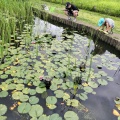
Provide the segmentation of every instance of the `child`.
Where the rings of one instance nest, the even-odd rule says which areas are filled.
[[[68,17],[69,20],[71,20],[70,16],[73,16],[74,17],[74,21],[76,21],[76,17],[78,16],[79,9],[75,6],[72,4],[68,2],[67,1],[65,9],[65,13]]]
[[[98,30],[101,30],[102,27],[103,32],[107,34],[109,33],[107,32],[112,32],[113,34],[113,31],[112,31],[115,25],[113,20],[109,18],[100,18],[98,22],[98,26],[99,26]],[[104,28],[104,27],[106,27],[105,31]]]

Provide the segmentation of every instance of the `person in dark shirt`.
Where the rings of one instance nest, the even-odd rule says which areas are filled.
[[[76,17],[78,16],[79,9],[74,5],[68,2],[67,1],[65,9],[65,13],[68,17],[69,20],[71,20],[70,16],[73,16],[74,17],[74,21],[76,21]]]

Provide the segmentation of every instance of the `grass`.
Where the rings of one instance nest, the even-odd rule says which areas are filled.
[[[3,47],[6,43],[10,43],[11,41],[11,36],[14,36],[14,40],[16,36],[17,35],[15,35],[17,31],[15,30],[17,29],[21,29],[21,27],[24,22],[29,23],[29,22],[33,16],[32,14],[31,3],[27,1],[19,0],[20,1],[16,0],[1,0],[0,3],[0,58],[4,56],[5,47]]]
[[[69,2],[70,2],[76,5],[81,9],[85,9],[87,10],[94,11],[107,14],[109,15],[118,16],[120,17],[120,0],[113,0],[115,1],[111,0],[69,0]],[[68,2],[68,0],[43,0],[46,1],[57,3],[64,4],[67,2]]]
[[[81,9],[79,13],[79,15],[77,19],[86,24],[90,24],[90,25],[98,27],[97,26],[98,21],[101,17],[108,18],[112,18],[115,22],[115,27],[114,32],[116,33],[120,33],[120,26],[119,28],[120,24],[120,18],[118,17],[110,16],[105,14],[101,14],[96,12],[86,11],[88,10],[83,10]],[[55,9],[53,12],[53,13],[57,15],[57,14],[61,14],[62,16],[64,15],[64,11],[63,10],[65,9],[65,5],[58,4],[49,2],[47,2],[40,0],[34,0],[36,1],[31,0],[32,4],[32,6],[38,9],[41,9],[41,4],[45,4],[50,8],[51,6],[56,8]]]

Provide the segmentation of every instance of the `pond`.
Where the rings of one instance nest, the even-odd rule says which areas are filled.
[[[120,55],[118,51],[106,44],[97,40],[93,40],[89,38],[84,34],[81,35],[79,31],[76,31],[67,27],[58,26],[47,22],[35,17],[33,26],[26,24],[25,23],[23,33],[16,38],[18,38],[8,49],[8,53],[6,57],[5,55],[4,61],[0,66],[0,120],[63,120],[118,120],[117,116],[114,116],[112,112],[113,110],[117,110],[117,107],[115,107],[115,102],[118,106],[120,103],[120,92],[119,94],[120,87],[120,83],[119,79],[120,75]]]

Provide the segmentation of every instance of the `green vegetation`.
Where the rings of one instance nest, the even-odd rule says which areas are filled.
[[[97,12],[104,13],[108,15],[119,16],[120,18],[120,0],[113,0],[115,1],[111,0],[43,0],[46,1],[51,2],[64,4],[69,1],[70,2],[74,4],[81,9],[83,9]]]
[[[26,1],[21,0],[17,1],[19,0],[1,0],[0,3],[0,56],[3,57],[4,55],[3,50],[4,52],[4,45],[6,44],[8,47],[9,45],[5,43],[9,43],[11,42],[11,38],[16,39],[16,33],[17,35],[20,31],[21,32],[23,25],[23,23],[27,22],[27,23],[32,19],[30,18],[34,16],[32,14],[31,3]]]
[[[120,24],[120,18],[118,17],[116,17],[110,16],[106,14],[101,14],[96,12],[86,11],[88,10],[83,10],[81,9],[79,13],[79,15],[77,19],[86,24],[87,26],[87,24],[89,25],[96,26],[97,29],[98,24],[97,26],[98,21],[101,17],[108,18],[108,17],[113,19],[115,22],[115,27],[114,32],[119,33],[120,33],[120,26],[119,28]],[[37,2],[35,2],[31,0],[30,1],[32,2],[32,6],[38,9],[41,9],[41,4],[46,4],[49,8],[54,7],[55,7],[55,10],[51,13],[57,15],[58,15],[58,14],[62,16],[62,17],[66,17],[62,14],[64,14],[65,5],[58,4],[49,2],[47,2],[39,0],[34,0]]]

